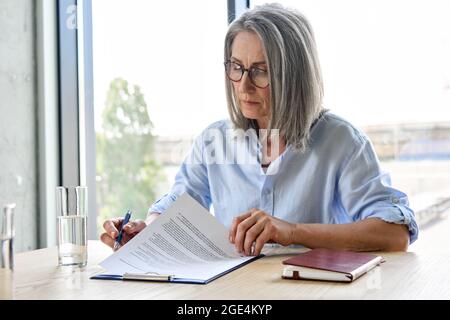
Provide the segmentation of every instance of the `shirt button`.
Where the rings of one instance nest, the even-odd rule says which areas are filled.
[[[392,199],[392,201],[394,204],[398,204],[399,203],[399,199],[395,197]]]

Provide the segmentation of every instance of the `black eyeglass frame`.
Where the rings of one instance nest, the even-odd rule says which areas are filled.
[[[244,74],[246,72],[248,73],[249,77],[251,83],[258,88],[263,89],[267,88],[269,86],[270,82],[270,80],[267,85],[262,87],[255,84],[254,80],[253,79],[253,72],[251,72],[255,69],[265,72],[267,72],[267,71],[257,67],[253,66],[247,69],[242,64],[229,60],[224,62],[226,76],[230,81],[237,82],[241,81]],[[238,65],[241,69],[241,75],[239,79],[237,80],[231,79],[228,73],[228,65],[232,63]]]

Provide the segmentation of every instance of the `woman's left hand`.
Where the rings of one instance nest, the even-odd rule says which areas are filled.
[[[230,242],[235,244],[236,250],[240,253],[244,252],[247,255],[259,255],[265,243],[270,242],[274,242],[285,246],[293,243],[295,227],[296,225],[276,218],[259,209],[251,209],[251,210],[234,218],[230,230],[229,236]],[[255,242],[254,248],[252,247]]]

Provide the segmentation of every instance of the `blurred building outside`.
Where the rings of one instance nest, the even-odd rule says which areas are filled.
[[[392,124],[367,126],[361,128],[368,136],[372,142],[381,163],[382,169],[390,173],[393,186],[407,194],[409,198],[411,207],[415,213],[419,226],[423,227],[430,223],[443,218],[450,209],[450,122],[436,123]],[[160,195],[168,192],[174,181],[175,176],[179,168],[194,140],[195,136],[170,136],[160,137],[155,138],[155,154],[165,173],[168,184],[161,187],[166,190],[159,190]]]

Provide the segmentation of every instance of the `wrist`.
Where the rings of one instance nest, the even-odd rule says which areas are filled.
[[[304,224],[298,223],[294,223],[292,228],[291,229],[290,240],[290,244],[302,244],[303,240],[304,229],[303,231]]]
[[[148,225],[152,223],[158,216],[159,218],[160,213],[156,212],[150,212],[147,216],[147,218],[145,220],[145,224]]]

